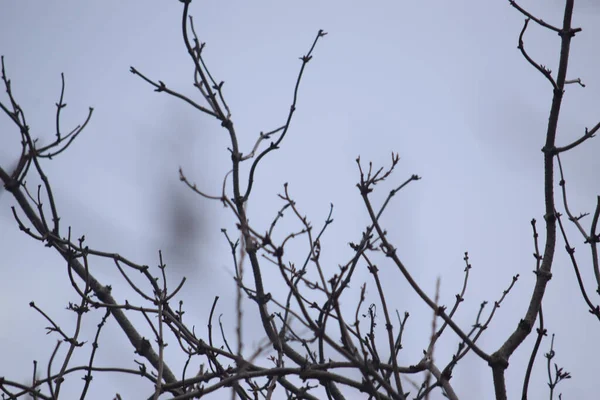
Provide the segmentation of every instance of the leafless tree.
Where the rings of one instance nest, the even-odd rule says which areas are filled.
[[[114,252],[95,249],[83,237],[75,238],[61,222],[51,183],[44,171],[44,165],[67,149],[90,122],[93,108],[82,123],[65,134],[60,119],[65,107],[64,75],[56,113],[56,136],[52,142],[43,146],[33,137],[2,60],[2,80],[7,93],[0,106],[22,141],[17,164],[0,166],[0,179],[17,204],[12,209],[17,227],[34,240],[57,251],[67,264],[66,276],[80,300],[67,306],[77,317],[75,326],[66,329],[54,321],[51,313],[31,303],[59,339],[48,365],[42,368],[35,363],[30,384],[1,376],[3,398],[59,399],[64,380],[82,377],[81,399],[94,392],[93,375],[114,372],[146,380],[148,391],[139,398],[197,399],[215,392],[243,399],[273,398],[342,399],[358,394],[371,399],[428,399],[436,390],[452,400],[460,398],[452,384],[453,372],[468,353],[474,353],[493,378],[495,399],[508,399],[505,373],[514,352],[532,332],[537,335],[523,381],[509,383],[522,385],[522,399],[527,398],[531,373],[546,333],[541,303],[550,280],[557,242],[564,240],[582,296],[593,315],[600,320],[600,306],[595,303],[580,272],[581,268],[565,229],[567,223],[574,224],[591,252],[593,274],[600,294],[600,269],[598,262],[600,199],[589,224],[570,210],[561,155],[589,141],[600,127],[599,122],[571,144],[558,145],[557,126],[566,85],[583,83],[567,76],[571,40],[582,28],[572,27],[573,0],[566,0],[562,24],[551,24],[533,15],[512,0],[508,3],[526,17],[517,45],[526,61],[547,79],[553,94],[543,152],[544,168],[544,209],[540,239],[536,219],[531,220],[536,279],[528,304],[524,305],[514,330],[497,349],[482,349],[479,341],[519,277],[507,277],[508,285],[488,310],[484,302],[471,327],[460,326],[453,319],[465,297],[471,266],[467,252],[464,257],[464,282],[451,306],[440,305],[437,294],[428,294],[415,279],[389,239],[381,217],[395,196],[420,177],[412,174],[397,182],[394,173],[400,159],[393,152],[388,166],[382,167],[357,159],[358,182],[357,187],[371,222],[351,245],[354,255],[334,268],[325,269],[320,260],[322,236],[332,222],[333,205],[326,220],[313,226],[285,184],[280,196],[282,204],[266,230],[252,225],[247,207],[262,160],[283,146],[299,101],[299,88],[316,50],[328,33],[319,31],[301,61],[289,111],[280,127],[259,134],[252,149],[241,149],[222,83],[209,69],[189,9],[191,0],[182,0],[182,37],[193,67],[197,97],[189,97],[133,67],[130,72],[157,91],[176,98],[219,122],[230,141],[231,170],[224,176],[221,193],[208,193],[197,186],[186,172],[179,170],[180,181],[204,200],[220,202],[235,216],[237,230],[222,230],[224,238],[230,246],[237,300],[236,334],[229,338],[221,322],[214,318],[219,298],[213,300],[206,335],[202,335],[186,322],[185,307],[177,298],[185,286],[185,278],[174,287],[167,284],[167,269],[160,253],[158,267],[145,266]],[[398,359],[409,314],[397,311],[384,291],[379,272],[383,265],[396,270],[432,312],[430,341],[421,358],[405,366]],[[98,366],[96,362],[99,341],[108,319],[116,321],[135,351],[137,368]],[[561,36],[559,68],[555,74],[530,56],[523,40],[531,23]],[[110,260],[139,299],[135,302],[118,302],[110,287],[95,278],[94,263],[99,259]],[[243,345],[242,312],[254,313],[260,320],[266,339],[253,349]],[[368,305],[365,297],[367,282],[361,282],[359,297],[347,296],[350,283],[357,287],[356,270],[367,267],[379,300]],[[546,358],[551,399],[558,383],[571,375],[553,363],[554,350],[551,346]],[[436,343],[442,335],[452,336],[458,345],[450,360],[433,359]],[[288,294],[275,296],[263,276],[274,272]],[[80,337],[82,324],[98,324],[93,343],[85,343]],[[280,219],[286,214],[294,216],[299,226],[296,231],[280,232]],[[376,187],[393,181],[390,191],[380,205],[371,198]],[[169,365],[169,351],[184,354],[187,361],[180,371]],[[306,247],[302,258],[290,257],[286,249],[298,241]],[[88,363],[74,366],[73,357],[75,352],[87,354]],[[145,326],[129,319],[133,314],[142,316]],[[36,188],[26,181],[40,181]]]

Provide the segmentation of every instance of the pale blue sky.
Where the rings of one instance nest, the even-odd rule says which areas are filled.
[[[263,231],[282,203],[277,197],[286,181],[300,208],[319,226],[333,202],[335,222],[325,236],[323,257],[333,271],[352,254],[346,243],[359,240],[367,216],[357,190],[356,156],[383,166],[395,150],[402,158],[396,173],[374,198],[382,198],[393,187],[415,172],[424,178],[399,194],[385,216],[386,226],[408,268],[431,295],[438,275],[442,277],[442,302],[450,306],[462,281],[463,253],[469,251],[473,268],[466,299],[456,320],[469,328],[482,300],[495,301],[518,272],[522,277],[480,342],[484,350],[494,351],[523,316],[533,282],[531,218],[542,221],[542,152],[552,88],[521,56],[516,45],[524,18],[505,1],[435,1],[319,2],[193,2],[191,7],[212,73],[222,81],[243,148],[249,149],[258,134],[284,123],[300,61],[320,28],[330,33],[318,45],[304,78],[293,126],[281,149],[267,158],[258,171],[254,197],[249,204],[250,221]],[[187,94],[194,94],[191,78],[193,70],[180,38],[181,3],[174,1],[84,2],[80,1],[10,2],[0,16],[0,47],[16,95],[34,133],[42,142],[51,140],[62,71],[66,77],[65,129],[82,121],[89,106],[96,108],[91,123],[70,150],[46,165],[65,225],[72,225],[76,235],[85,234],[90,247],[118,252],[142,263],[156,265],[158,249],[163,249],[174,283],[184,274],[190,279],[183,294],[190,315],[203,330],[213,296],[221,295],[220,307],[225,322],[234,325],[230,253],[219,229],[235,232],[232,218],[222,206],[196,197],[176,179],[179,166],[207,192],[218,193],[228,165],[227,138],[216,121],[153,89],[129,72],[130,66]],[[44,321],[27,306],[32,299],[67,325],[73,318],[63,307],[76,299],[59,256],[19,232],[9,210],[14,201],[4,192],[0,197],[1,267],[0,298],[5,303],[0,340],[0,376],[28,378],[33,357],[44,364],[57,337],[44,335]],[[588,313],[576,287],[572,270],[560,243],[545,303],[547,330],[556,333],[557,362],[575,377],[558,388],[569,398],[588,398],[596,387],[594,363],[600,355],[596,341],[600,326]],[[600,91],[597,44],[600,33],[600,9],[590,0],[577,3],[574,23],[584,29],[573,41],[569,78],[581,77],[588,87],[569,87],[563,108],[558,144],[568,143],[597,122]],[[395,308],[411,312],[401,364],[416,363],[427,342],[431,314],[409,290],[394,268],[381,268]],[[564,157],[573,209],[592,212],[600,186],[597,179],[599,143],[596,139]],[[456,391],[465,398],[486,398],[491,391],[491,370],[473,357],[465,360],[452,379]],[[559,37],[532,24],[526,36],[527,50],[541,63],[557,69]],[[109,326],[101,363],[127,362],[133,353],[119,330]],[[6,118],[0,118],[0,165],[10,165],[17,153],[18,133]],[[508,376],[510,398],[517,398],[533,334],[512,358]],[[535,0],[521,4],[546,21],[560,24],[563,2]],[[133,399],[137,390],[119,376],[96,377],[92,386],[110,383],[104,399],[116,392]],[[547,395],[544,359],[539,357],[532,382],[531,399]],[[96,277],[118,289],[121,285],[109,262],[97,265]],[[456,339],[449,331],[436,353],[443,366],[455,348]],[[189,242],[177,241],[174,226],[191,219]],[[587,250],[572,230],[582,264],[589,265]],[[247,328],[249,338],[260,338],[249,310]],[[363,281],[373,284],[366,270],[359,273],[353,290]],[[282,227],[296,226],[287,216]],[[356,300],[348,295],[347,306],[353,308]],[[548,351],[549,341],[544,341],[541,352]],[[80,384],[74,378],[73,394]]]

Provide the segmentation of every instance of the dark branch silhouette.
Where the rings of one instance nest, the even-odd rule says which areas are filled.
[[[378,167],[357,158],[359,193],[370,220],[355,242],[349,244],[354,254],[335,268],[325,268],[320,259],[325,233],[333,222],[333,204],[325,220],[315,228],[285,184],[279,197],[282,203],[265,231],[253,225],[247,207],[263,159],[276,150],[284,151],[285,137],[291,134],[294,112],[302,106],[301,87],[309,65],[327,33],[320,29],[300,62],[288,111],[278,128],[259,134],[251,148],[242,150],[222,82],[210,71],[189,10],[191,0],[180,0],[183,4],[181,24],[183,42],[191,61],[196,96],[188,96],[131,66],[130,71],[157,92],[171,96],[218,121],[229,137],[230,171],[222,177],[221,193],[204,192],[180,167],[179,179],[204,201],[220,201],[235,218],[237,232],[221,231],[230,248],[236,292],[235,338],[229,337],[218,312],[218,297],[204,307],[211,310],[205,332],[187,323],[186,308],[178,296],[185,287],[185,277],[174,287],[168,284],[168,269],[159,250],[156,266],[141,265],[119,254],[89,246],[84,236],[75,239],[60,221],[59,206],[44,164],[66,151],[91,121],[92,107],[82,123],[67,131],[60,120],[67,106],[64,74],[56,112],[56,135],[51,143],[40,147],[32,135],[2,59],[1,78],[6,92],[0,108],[13,124],[22,144],[17,162],[12,166],[0,165],[0,180],[18,205],[12,208],[16,226],[35,241],[55,250],[66,262],[68,279],[79,300],[66,308],[77,316],[73,327],[60,326],[50,312],[32,302],[32,306],[48,324],[47,333],[59,338],[45,371],[35,362],[30,385],[0,376],[0,388],[5,398],[59,399],[64,381],[83,376],[81,398],[94,397],[93,375],[110,372],[144,379],[148,391],[139,397],[189,399],[217,392],[237,398],[344,399],[352,393],[371,399],[428,399],[436,390],[451,400],[461,396],[452,386],[452,375],[466,355],[472,352],[483,366],[489,366],[497,400],[507,400],[506,372],[511,357],[538,323],[537,334],[522,383],[522,398],[527,399],[534,364],[547,333],[541,304],[552,276],[558,228],[566,245],[583,301],[595,318],[600,319],[600,305],[594,302],[573,247],[565,229],[566,220],[574,224],[591,253],[596,292],[600,294],[600,268],[598,259],[600,196],[588,228],[583,222],[586,212],[576,216],[569,207],[566,180],[560,155],[588,142],[600,128],[599,122],[570,144],[558,147],[558,122],[566,86],[581,79],[567,79],[571,40],[582,29],[572,27],[573,0],[566,0],[562,24],[550,24],[536,17],[514,1],[508,3],[526,17],[517,45],[526,61],[550,83],[553,95],[543,150],[544,166],[544,225],[539,234],[535,218],[532,222],[536,281],[514,329],[497,349],[484,348],[481,340],[520,276],[507,276],[505,289],[493,303],[482,302],[471,326],[461,326],[454,318],[465,298],[472,266],[467,252],[464,257],[464,278],[451,309],[439,303],[439,280],[434,297],[426,292],[387,234],[382,216],[394,198],[421,178],[411,173],[398,183],[395,179],[401,158],[393,152],[389,167]],[[381,268],[392,268],[433,312],[428,344],[421,358],[407,364],[400,356],[410,314],[396,310],[382,282]],[[97,358],[106,323],[114,318],[135,352],[137,368],[99,367]],[[525,51],[525,34],[530,21],[561,36],[560,57],[556,74]],[[137,299],[120,303],[110,287],[96,277],[92,260],[108,259]],[[244,344],[242,313],[250,313],[260,320],[264,341],[250,349]],[[572,375],[552,363],[556,355],[553,336],[546,355],[550,399],[559,383]],[[443,334],[456,342],[456,351],[446,360],[433,351]],[[173,368],[165,350],[169,344],[187,358],[182,370]],[[92,344],[80,339],[83,324],[98,326]],[[303,243],[305,255],[297,261],[285,251],[295,242]],[[280,221],[287,214],[299,224],[296,231],[281,232]],[[392,188],[380,204],[373,197],[374,191],[389,184]],[[372,282],[357,282],[356,272],[362,267],[369,272]],[[556,199],[556,164],[559,168],[561,207]],[[370,304],[366,299],[367,283],[375,289],[376,299]],[[74,366],[74,353],[86,354],[87,363]],[[360,295],[351,298],[347,295],[351,283],[360,288]],[[35,188],[27,184],[28,176],[42,182]],[[285,295],[275,295],[274,283],[285,289]],[[145,324],[131,322],[134,314],[141,317]],[[354,305],[342,306],[342,298]],[[59,353],[60,346],[66,346],[68,351]]]

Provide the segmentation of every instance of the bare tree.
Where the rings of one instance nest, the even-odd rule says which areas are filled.
[[[557,242],[563,238],[582,296],[591,314],[600,319],[600,305],[594,302],[565,227],[566,222],[574,224],[591,251],[592,268],[600,294],[600,269],[598,262],[600,199],[589,224],[570,210],[561,155],[586,142],[596,134],[600,123],[585,131],[578,139],[565,145],[558,144],[557,127],[566,85],[584,83],[567,75],[571,40],[581,29],[572,26],[574,0],[566,0],[562,25],[545,22],[513,1],[508,2],[526,17],[517,45],[524,58],[548,80],[553,94],[543,151],[544,173],[544,219],[540,240],[536,219],[531,220],[536,280],[528,303],[524,305],[514,330],[497,349],[483,349],[480,339],[520,276],[512,276],[489,310],[484,302],[470,327],[460,326],[454,318],[465,297],[471,266],[468,253],[464,255],[464,282],[451,306],[439,305],[439,279],[435,295],[428,294],[416,280],[388,236],[382,217],[394,197],[420,177],[414,174],[396,181],[393,174],[400,160],[393,152],[388,166],[381,167],[357,158],[358,189],[370,221],[350,246],[354,254],[332,270],[321,263],[322,237],[333,221],[333,205],[326,220],[314,226],[295,201],[286,183],[280,195],[281,205],[266,228],[253,225],[247,208],[262,161],[283,145],[290,129],[306,70],[326,32],[320,29],[301,61],[288,114],[279,127],[259,134],[252,148],[242,150],[222,82],[209,69],[189,9],[191,0],[182,0],[182,37],[193,67],[197,97],[187,96],[132,66],[130,72],[157,91],[176,98],[218,121],[230,140],[231,169],[223,178],[221,193],[207,193],[181,168],[178,177],[191,191],[206,200],[220,202],[235,218],[237,229],[221,231],[231,250],[237,309],[234,337],[215,317],[219,297],[212,303],[206,334],[201,334],[188,323],[184,305],[177,297],[185,287],[185,279],[174,286],[168,284],[168,270],[159,251],[158,268],[140,264],[121,255],[89,246],[83,236],[76,239],[61,221],[51,183],[43,169],[46,163],[66,150],[90,122],[93,108],[81,124],[65,134],[60,120],[65,104],[64,75],[56,113],[56,136],[50,144],[40,145],[33,137],[2,60],[2,79],[7,93],[0,106],[20,134],[21,150],[17,164],[0,166],[0,178],[18,206],[11,208],[18,228],[33,239],[55,250],[65,260],[68,278],[80,301],[67,306],[76,316],[75,326],[67,329],[57,324],[49,311],[30,303],[49,324],[48,331],[59,338],[48,365],[41,369],[35,362],[31,383],[23,384],[16,379],[0,378],[3,398],[59,399],[64,381],[82,377],[81,399],[96,390],[91,377],[111,371],[148,382],[147,391],[138,397],[183,399],[200,398],[216,392],[236,398],[343,399],[357,394],[374,399],[427,399],[436,391],[453,400],[462,396],[453,389],[452,375],[469,352],[490,368],[496,400],[507,399],[507,385],[522,385],[522,399],[528,396],[530,376],[547,332],[541,304],[551,275]],[[433,314],[428,343],[421,359],[402,365],[399,358],[409,313],[400,313],[386,296],[379,269],[393,267],[399,278],[405,280]],[[97,366],[98,344],[108,320],[116,321],[135,351],[137,368]],[[556,74],[537,61],[526,51],[524,37],[531,23],[561,36],[560,57]],[[135,302],[119,302],[111,287],[97,279],[94,265],[98,259],[110,260],[139,299]],[[532,331],[537,335],[523,381],[507,383],[505,374],[512,356]],[[243,312],[259,317],[265,340],[251,349],[244,343]],[[557,384],[571,375],[554,363],[553,338],[546,358],[551,399]],[[367,267],[378,300],[366,301],[367,282],[360,282],[359,297],[350,295],[350,283],[357,287],[356,270]],[[450,360],[433,358],[436,345],[443,334],[456,340],[457,348]],[[80,338],[83,324],[97,324],[96,334],[91,345]],[[297,221],[298,229],[282,232],[280,219],[289,214]],[[377,185],[392,184],[382,203],[372,199]],[[174,351],[186,358],[183,368],[177,369],[168,361]],[[274,295],[275,288],[267,286],[266,274],[281,287],[285,287],[285,296]],[[301,258],[288,249],[297,241],[304,246]],[[87,363],[74,363],[74,353],[86,353]],[[26,182],[39,182],[36,188]],[[58,352],[64,344],[68,351]]]

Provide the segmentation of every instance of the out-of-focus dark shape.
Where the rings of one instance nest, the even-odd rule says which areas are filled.
[[[201,261],[204,248],[208,245],[208,239],[205,228],[206,224],[205,208],[188,193],[176,182],[166,185],[170,188],[158,206],[162,209],[160,225],[164,230],[161,236],[163,241],[160,246],[165,249],[171,264],[187,270],[190,269],[197,270]]]

